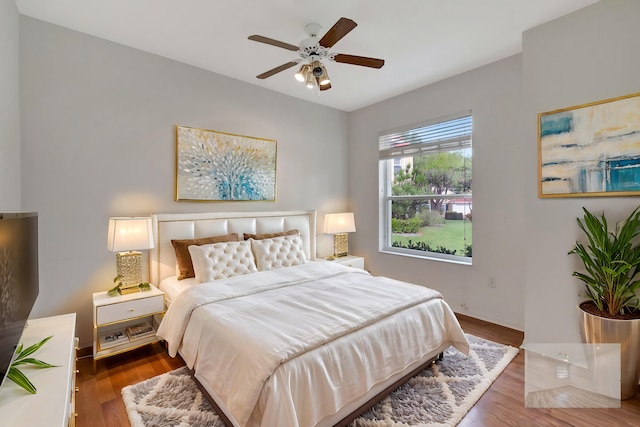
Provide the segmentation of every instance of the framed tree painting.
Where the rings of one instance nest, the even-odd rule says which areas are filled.
[[[176,126],[176,201],[275,201],[276,189],[276,141],[183,126]]]
[[[538,114],[538,180],[539,198],[557,197],[616,196],[640,195],[640,93]]]

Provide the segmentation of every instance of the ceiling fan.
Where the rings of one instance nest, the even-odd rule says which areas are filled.
[[[309,36],[297,46],[259,35],[251,35],[247,39],[297,52],[300,58],[281,65],[256,76],[259,79],[265,79],[297,65],[301,64],[295,76],[298,81],[305,82],[308,88],[318,87],[320,91],[331,89],[331,83],[326,69],[321,61],[325,60],[379,69],[384,65],[385,60],[381,59],[329,52],[333,46],[357,26],[353,20],[342,17],[327,32],[322,38],[318,39],[318,33],[322,27],[318,24],[309,24],[305,26],[305,30]]]

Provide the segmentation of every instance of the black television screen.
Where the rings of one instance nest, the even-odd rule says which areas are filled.
[[[39,292],[38,263],[38,218],[37,213],[0,213],[0,388],[4,381],[24,328]]]

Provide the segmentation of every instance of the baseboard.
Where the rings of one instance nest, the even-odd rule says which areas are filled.
[[[513,330],[513,331],[524,332],[524,330],[510,325],[506,325],[482,318],[476,315],[462,314],[463,313],[454,312],[454,313],[458,319],[463,319],[470,322],[481,325],[485,324]]]
[[[455,312],[453,313],[459,318],[463,318],[471,321],[482,322],[489,324],[498,326],[520,332],[524,332],[524,328],[520,327],[509,322],[501,323],[494,319],[488,319],[484,317],[477,313],[466,314]]]

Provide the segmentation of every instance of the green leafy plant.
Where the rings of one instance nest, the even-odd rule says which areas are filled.
[[[449,249],[441,245],[436,247],[432,247],[427,243],[421,241],[413,242],[410,238],[406,244],[399,242],[392,242],[392,247],[398,247],[429,252],[439,253],[451,255],[456,255],[456,250]]]
[[[23,350],[23,346],[21,343],[16,350],[17,355],[11,364],[7,376],[9,379],[27,391],[32,394],[36,394],[36,387],[31,382],[17,367],[21,365],[32,365],[39,368],[47,368],[56,367],[56,365],[52,365],[35,358],[29,357],[44,345],[48,341],[53,337],[49,336],[41,341]]]
[[[417,216],[420,220],[420,227],[441,225],[445,224],[444,218],[439,212],[426,209],[422,209]]]
[[[472,257],[472,245],[465,245],[464,252],[466,257]]]
[[[392,218],[392,233],[418,233],[420,230],[421,222],[419,218],[415,217],[410,219],[402,219]]]
[[[113,280],[113,283],[117,285],[116,286],[112,288],[107,292],[110,297],[114,297],[118,295],[119,295],[119,289],[123,286],[123,282],[121,281],[122,277],[121,275],[117,275]],[[148,291],[152,288],[148,282],[142,282],[138,284],[138,288],[142,291]]]
[[[108,291],[108,295],[111,297],[118,296],[119,292],[120,287],[124,284],[119,280],[123,277],[121,275],[117,275],[113,280],[113,283],[117,285]]]
[[[599,218],[583,207],[584,219],[577,218],[578,225],[588,238],[588,246],[577,241],[575,246],[568,254],[578,254],[583,264],[585,272],[574,271],[573,275],[584,282],[586,295],[596,306],[600,311],[608,313],[612,316],[618,316],[638,309],[639,301],[636,292],[640,284],[636,277],[640,271],[640,246],[635,239],[640,233],[640,205],[625,220],[616,224],[614,232],[609,231],[607,222],[604,212]]]

